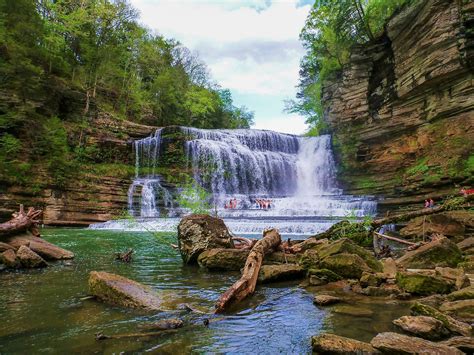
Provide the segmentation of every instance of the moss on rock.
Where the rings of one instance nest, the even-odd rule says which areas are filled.
[[[410,293],[420,295],[441,294],[445,294],[451,292],[454,287],[454,284],[448,282],[444,279],[440,277],[427,275],[416,273],[402,272],[398,272],[396,278],[397,284],[404,290]]]

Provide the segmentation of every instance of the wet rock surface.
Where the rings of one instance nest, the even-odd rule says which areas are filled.
[[[39,268],[48,266],[48,265],[45,260],[29,248],[23,245],[17,250],[16,256],[20,262],[22,267],[27,268]]]
[[[342,299],[339,297],[328,295],[316,295],[313,300],[313,303],[320,306],[324,306],[338,303],[342,302]]]
[[[137,308],[149,310],[159,310],[162,302],[156,293],[150,288],[137,282],[118,275],[104,272],[91,271],[89,278],[89,290],[90,294],[107,303],[114,305],[132,308]]]
[[[444,345],[439,343],[435,343],[430,341],[415,337],[408,336],[391,332],[386,332],[379,334],[371,340],[370,344],[375,348],[383,353],[398,354],[444,354],[448,355],[459,354],[464,354],[456,348]]]
[[[426,339],[431,340],[436,340],[444,338],[448,336],[449,332],[444,326],[442,322],[432,317],[424,316],[403,316],[393,321],[394,324],[404,331],[412,335]]]
[[[313,336],[312,339],[312,348],[314,353],[323,354],[375,354],[376,351],[370,344],[359,341],[352,339],[332,334],[321,334],[323,335]]]
[[[185,264],[195,264],[200,254],[206,250],[216,248],[234,248],[232,237],[223,221],[224,220],[207,215],[190,215],[182,219],[178,226],[178,247]]]
[[[295,264],[282,264],[280,265],[263,265],[260,270],[258,278],[258,283],[266,283],[278,281],[291,280],[296,280],[301,278],[305,276],[305,272],[303,268],[299,265]]]

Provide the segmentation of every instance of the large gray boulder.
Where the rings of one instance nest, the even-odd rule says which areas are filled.
[[[178,246],[185,264],[196,264],[200,254],[206,250],[217,248],[233,248],[234,246],[231,235],[228,230],[222,219],[217,218],[207,215],[191,215],[183,218],[178,226]]]
[[[159,310],[162,302],[156,293],[150,288],[137,282],[121,276],[105,272],[91,271],[89,279],[89,290],[90,294],[107,303],[114,305],[132,308],[139,308],[149,310]]]

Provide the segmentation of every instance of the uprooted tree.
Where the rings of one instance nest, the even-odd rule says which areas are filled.
[[[42,214],[42,210],[37,210],[32,207],[30,207],[26,213],[24,210],[24,206],[20,204],[20,208],[18,212],[13,213],[13,218],[8,221],[4,223],[0,224],[0,238],[17,234],[23,233],[29,231],[35,236],[39,237],[40,235],[38,227],[39,221],[38,217]]]

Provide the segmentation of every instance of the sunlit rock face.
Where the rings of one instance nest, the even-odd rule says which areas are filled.
[[[429,0],[405,9],[390,20],[382,37],[374,44],[355,47],[349,63],[341,73],[326,83],[323,92],[326,119],[333,133],[337,159],[341,166],[340,175],[346,190],[351,193],[363,193],[382,194],[388,197],[378,206],[417,203],[430,194],[438,195],[456,193],[454,185],[473,185],[472,163],[468,162],[474,151],[474,71],[474,37],[469,29],[473,25],[468,20],[474,11],[469,2],[455,2],[447,0]]]

